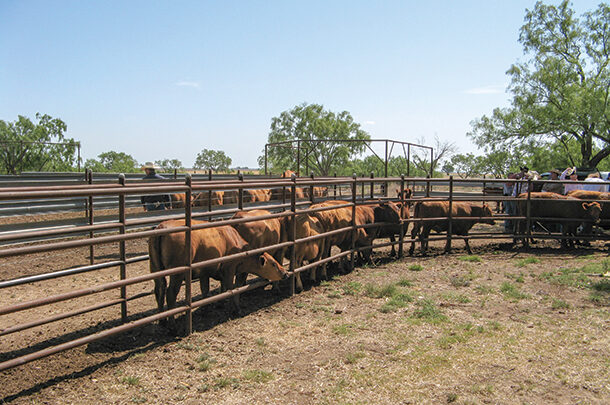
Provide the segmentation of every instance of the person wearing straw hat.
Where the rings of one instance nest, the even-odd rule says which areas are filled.
[[[574,181],[578,181],[577,171],[576,167],[569,167],[564,170],[560,176],[560,180],[564,180],[568,179]],[[572,184],[564,183],[564,194],[566,194],[570,191],[575,190],[582,190],[582,184]]]
[[[146,195],[141,197],[141,202],[145,210],[145,211],[149,211],[164,210],[170,206],[171,200],[170,196],[167,194],[163,194],[159,195]],[[160,167],[152,162],[146,162],[142,167],[146,174],[143,178],[143,180],[162,180],[166,178],[156,173],[156,170],[160,169]]]

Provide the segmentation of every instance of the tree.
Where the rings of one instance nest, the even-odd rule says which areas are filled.
[[[268,138],[268,143],[301,140],[301,166],[307,159],[311,169],[318,175],[327,176],[335,171],[339,172],[345,166],[356,156],[365,150],[366,146],[363,142],[342,143],[338,140],[369,140],[370,136],[364,131],[360,129],[360,124],[355,122],[349,112],[345,111],[335,113],[324,109],[323,105],[303,103],[288,111],[284,111],[277,117],[272,118],[271,129]],[[281,172],[288,169],[297,170],[296,163],[296,151],[289,145],[284,146],[276,146],[268,148],[268,165],[274,172]],[[258,158],[260,167],[264,166],[264,155]],[[330,139],[332,142],[320,142],[324,139]],[[292,145],[296,146],[296,142]]]
[[[610,154],[610,113],[609,109],[610,79],[610,7],[602,2],[594,11],[585,13],[580,20],[575,17],[568,1],[564,0],[557,6],[537,2],[533,10],[526,10],[525,23],[521,28],[519,40],[528,59],[522,63],[514,63],[506,73],[512,78],[508,89],[512,94],[511,106],[507,108],[495,108],[490,118],[485,116],[472,122],[472,130],[469,134],[478,146],[489,152],[505,150],[524,143],[551,144],[558,142],[564,146],[565,153],[569,153],[569,141],[576,141],[580,150],[577,162],[581,167],[594,168]]]
[[[12,174],[17,174],[23,171],[71,171],[76,161],[75,153],[79,143],[70,138],[65,138],[64,133],[67,129],[66,124],[60,119],[37,113],[36,118],[37,122],[33,123],[28,117],[19,116],[16,122],[6,122],[0,119],[0,169],[3,173]]]
[[[228,171],[230,166],[233,160],[222,151],[204,149],[197,155],[194,167],[200,169],[206,169],[216,171]]]
[[[140,170],[138,162],[130,155],[123,152],[108,151],[98,155],[98,160],[94,159],[88,159],[85,163],[85,167],[90,169],[95,172],[126,173],[135,173]]]
[[[450,158],[457,150],[457,148],[454,143],[439,139],[439,137],[435,135],[434,141],[432,165],[430,162],[430,152],[428,149],[418,148],[413,148],[412,162],[417,172],[423,174],[423,173],[430,174],[431,165],[433,171],[432,176],[442,162]],[[424,137],[418,138],[417,143],[424,145],[427,143]]]
[[[170,172],[176,170],[180,171],[184,169],[184,168],[181,161],[177,159],[164,159],[162,160],[157,160],[156,159],[155,164],[161,167],[162,171],[166,172]]]
[[[476,156],[470,152],[466,154],[457,154],[452,156],[448,165],[452,166],[454,172],[458,174],[458,176],[465,179],[471,177],[475,174],[480,174],[481,170],[482,156]]]

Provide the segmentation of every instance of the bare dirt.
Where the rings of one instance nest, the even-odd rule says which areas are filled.
[[[458,240],[452,255],[442,255],[442,243],[431,243],[431,254],[388,261],[388,249],[376,252],[377,265],[360,267],[348,274],[339,274],[294,296],[278,295],[267,288],[242,296],[243,316],[235,317],[226,303],[194,311],[194,333],[187,337],[174,337],[157,324],[148,326],[0,372],[0,403],[30,404],[135,403],[166,404],[261,404],[532,403],[610,403],[610,329],[607,249],[600,243],[588,248],[571,251],[560,250],[556,242],[540,242],[529,252],[513,251],[508,243],[471,241],[475,256],[467,256]],[[1,361],[120,324],[120,307],[114,306],[87,314],[0,337]],[[3,289],[0,307],[112,281],[119,278],[118,267],[24,286]],[[88,264],[88,248],[4,259],[0,263],[0,280]],[[119,297],[115,290],[0,317],[0,329]],[[130,320],[154,313],[154,297],[150,295],[127,303]],[[118,259],[118,244],[96,248],[96,262]],[[127,266],[128,277],[148,273],[147,261]],[[128,255],[146,254],[145,241],[128,242]],[[128,287],[128,295],[153,291],[151,282]]]

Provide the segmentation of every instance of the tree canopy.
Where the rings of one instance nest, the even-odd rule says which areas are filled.
[[[28,117],[19,116],[16,122],[6,122],[0,119],[0,172],[10,174],[16,174],[26,171],[70,171],[75,170],[73,166],[78,162],[75,154],[79,143],[73,139],[64,137],[64,133],[67,129],[66,124],[60,119],[37,113],[36,118],[37,122],[33,123]]]
[[[160,167],[162,171],[166,172],[170,172],[174,170],[183,170],[184,168],[181,161],[177,159],[163,159],[161,160],[156,160],[155,163],[156,164]]]
[[[306,159],[309,167],[316,175],[327,176],[334,172],[339,172],[356,156],[364,151],[367,146],[362,142],[342,143],[338,140],[367,140],[371,138],[353,119],[349,112],[345,111],[337,113],[324,109],[323,105],[304,103],[282,113],[277,117],[272,118],[271,129],[268,138],[268,143],[288,141],[301,141],[301,150],[300,163],[304,168]],[[296,146],[296,142],[292,145],[281,145],[268,148],[268,168],[276,173],[288,170],[301,171],[296,166],[297,159],[296,152],[291,146]],[[260,167],[264,167],[264,155],[258,158]],[[319,140],[333,140],[330,142],[323,142]]]
[[[512,78],[508,89],[512,94],[511,106],[506,108],[495,108],[491,116],[484,116],[472,122],[472,130],[469,135],[479,147],[488,152],[495,152],[528,145],[545,146],[556,145],[562,146],[566,155],[573,153],[574,141],[578,145],[579,155],[572,158],[580,167],[595,168],[610,154],[610,113],[608,104],[610,92],[610,7],[602,2],[596,10],[584,13],[580,19],[576,17],[567,0],[556,6],[537,2],[532,10],[526,10],[525,23],[521,28],[519,41],[523,46],[527,61],[514,63],[506,73]]]
[[[98,159],[87,159],[85,163],[85,167],[95,172],[124,173],[135,173],[141,171],[138,162],[130,155],[123,152],[108,151],[98,155]]]
[[[204,149],[197,155],[195,162],[194,167],[200,169],[206,169],[218,172],[219,171],[228,171],[232,163],[232,159],[226,155],[223,151]]]

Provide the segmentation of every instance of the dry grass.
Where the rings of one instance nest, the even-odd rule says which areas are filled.
[[[14,398],[15,403],[67,403],[292,404],[503,403],[605,403],[610,397],[610,335],[609,296],[604,255],[601,251],[583,259],[568,254],[537,256],[487,248],[473,256],[451,255],[409,258],[370,268],[361,268],[269,305],[261,306],[244,317],[209,323],[216,311],[211,308],[195,313],[196,322],[206,325],[190,336],[144,350],[115,363],[109,363],[72,377],[65,378]],[[140,332],[147,337],[165,334],[157,325]],[[40,364],[36,362],[13,371],[12,378]],[[256,297],[244,297],[244,306]],[[266,289],[257,295],[273,295]]]

